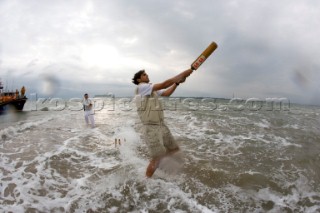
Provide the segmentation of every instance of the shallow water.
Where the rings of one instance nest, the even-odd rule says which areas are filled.
[[[28,111],[17,114],[8,114],[0,117],[0,169],[1,173],[0,196],[0,212],[7,212],[315,212],[320,211],[320,130],[320,107],[315,107],[294,105],[285,110],[237,110],[220,107],[210,110],[203,108],[189,108],[179,102],[177,108],[168,108],[165,112],[166,122],[183,151],[177,156],[166,159],[151,179],[146,179],[144,175],[148,160],[148,154],[140,131],[141,125],[134,110],[125,110],[119,107],[95,111],[97,127],[93,129],[84,125],[83,112],[70,110]],[[121,140],[121,146],[114,143],[116,138]]]

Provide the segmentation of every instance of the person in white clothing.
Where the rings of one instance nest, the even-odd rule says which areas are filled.
[[[85,120],[86,124],[89,125],[89,121],[90,119],[91,127],[94,128],[95,126],[95,122],[94,118],[93,105],[91,98],[90,100],[88,94],[86,94],[88,93],[84,94],[83,104],[84,108],[84,112]]]

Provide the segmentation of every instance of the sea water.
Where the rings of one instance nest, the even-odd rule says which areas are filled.
[[[96,101],[95,106],[96,129],[85,124],[83,110],[68,107],[47,106],[35,106],[36,103],[27,102],[23,113],[9,113],[0,117],[0,212],[229,212],[320,212],[320,107],[316,106],[289,105],[273,108],[266,104],[262,106],[245,105],[244,102],[233,102],[220,100],[180,99],[165,100],[165,116],[166,122],[181,149],[180,153],[164,160],[151,179],[145,178],[145,172],[149,159],[141,124],[129,99],[119,99],[103,106]]]

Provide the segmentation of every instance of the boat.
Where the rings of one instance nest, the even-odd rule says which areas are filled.
[[[3,89],[3,85],[0,79],[0,114],[3,114],[7,111],[22,111],[25,103],[26,102],[28,98],[25,96],[25,92],[26,90],[24,86],[21,88],[20,93],[16,88],[16,91],[15,92],[11,91],[4,91]]]

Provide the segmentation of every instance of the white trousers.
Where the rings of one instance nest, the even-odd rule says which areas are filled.
[[[85,121],[87,125],[89,125],[89,121],[90,119],[91,127],[94,128],[95,126],[94,114],[92,110],[86,110],[85,112],[84,110]]]

